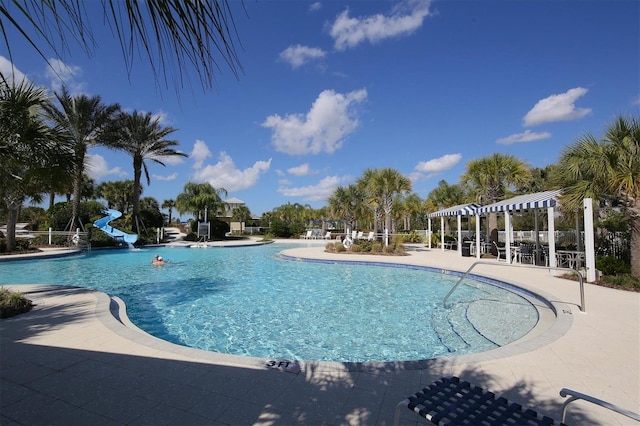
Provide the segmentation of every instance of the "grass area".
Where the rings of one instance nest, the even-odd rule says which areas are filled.
[[[14,292],[4,288],[5,287],[0,287],[0,318],[7,318],[30,311],[35,305],[28,299],[18,292]]]

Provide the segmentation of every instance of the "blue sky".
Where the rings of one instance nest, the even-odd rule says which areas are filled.
[[[15,34],[9,34],[13,56],[10,62],[5,46],[0,47],[0,71],[10,72],[53,90],[60,87],[60,75],[72,92],[99,95],[108,103],[117,102],[126,110],[148,111],[159,116],[163,124],[179,129],[172,136],[189,158],[167,162],[166,168],[150,163],[151,182],[142,195],[155,197],[159,202],[178,196],[187,181],[207,182],[244,201],[255,216],[288,202],[321,207],[337,186],[353,183],[367,168],[391,167],[411,178],[414,192],[423,198],[443,179],[456,184],[468,161],[498,152],[516,156],[539,168],[557,162],[562,149],[587,132],[599,137],[607,124],[618,114],[638,116],[640,109],[640,2],[635,0],[537,1],[247,1],[243,4],[232,0],[231,5],[239,35],[238,56],[243,69],[238,80],[224,65],[215,77],[215,88],[204,92],[195,76],[185,88],[159,87],[144,60],[135,61],[129,78],[119,45],[100,18],[92,20],[98,47],[90,58],[77,48],[50,63],[59,68],[58,77],[48,69],[46,63]],[[132,161],[126,155],[99,148],[90,151],[90,174],[98,181],[132,179]],[[100,17],[100,2],[86,2],[88,16]]]

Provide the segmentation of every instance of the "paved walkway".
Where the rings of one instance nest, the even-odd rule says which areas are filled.
[[[480,354],[414,362],[353,364],[302,362],[280,368],[268,366],[269,360],[224,355],[177,346],[148,336],[129,324],[120,301],[97,291],[41,285],[12,286],[39,304],[32,312],[0,321],[0,424],[101,425],[171,424],[176,425],[281,425],[294,424],[319,425],[391,425],[396,403],[443,375],[455,375],[558,419],[563,400],[558,393],[563,386],[601,398],[637,412],[640,408],[640,295],[586,284],[586,313],[579,312],[580,299],[577,283],[550,276],[546,270],[500,266],[494,261],[489,265],[479,265],[477,272],[517,284],[546,296],[558,310],[557,321],[544,321],[533,336],[502,348]],[[324,253],[321,242],[305,242],[301,248],[286,251],[290,256],[410,263],[450,270],[466,270],[476,259],[458,257],[456,253],[437,250],[416,249],[407,257],[336,255]],[[574,402],[570,411],[569,424],[628,425],[632,420],[583,402]],[[407,409],[401,424],[422,424]]]

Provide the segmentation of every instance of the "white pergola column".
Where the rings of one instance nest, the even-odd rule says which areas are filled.
[[[432,228],[431,217],[428,217],[428,248],[431,249],[432,247],[431,237],[432,233]]]
[[[547,224],[548,232],[549,260],[549,267],[553,268],[557,267],[557,263],[555,241],[555,226],[554,207],[548,207],[547,212],[548,226]],[[559,275],[557,271],[553,270],[552,275],[556,276]]]
[[[462,223],[462,219],[461,221],[462,215],[458,213],[457,218],[457,236],[458,234],[457,251],[459,256],[462,256],[462,228],[461,230]]]
[[[480,224],[480,216],[481,215],[477,214],[475,215],[476,219],[476,224],[475,228],[476,230],[475,232],[476,236],[475,240],[476,246],[476,258],[480,259],[481,257],[481,251]]]
[[[504,210],[505,218],[505,254],[507,263],[512,263],[511,250],[511,243],[513,235],[513,227],[509,210]]]
[[[587,198],[583,199],[584,213],[585,255],[587,277],[586,278],[588,282],[594,282],[596,279],[595,256],[594,229],[593,231],[593,204],[591,198]]]
[[[441,227],[441,233],[440,237],[441,241],[440,243],[442,252],[446,251],[445,250],[444,241],[444,218],[442,217],[440,217]]]

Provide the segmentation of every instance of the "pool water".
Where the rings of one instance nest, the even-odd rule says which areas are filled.
[[[272,244],[267,246],[223,248],[153,248],[138,250],[95,250],[89,254],[55,259],[0,262],[0,284],[50,284],[80,286],[99,290],[124,300],[130,320],[151,335],[184,346],[231,354],[267,358],[347,362],[415,360],[484,351],[498,347],[520,338],[534,327],[538,319],[537,311],[531,303],[519,295],[496,286],[468,279],[449,299],[451,307],[444,309],[441,302],[459,277],[418,268],[389,267],[372,264],[326,263],[286,260],[277,254],[288,246]],[[172,262],[164,267],[151,267],[150,262],[155,253]],[[482,329],[492,329],[491,335],[483,335]]]

